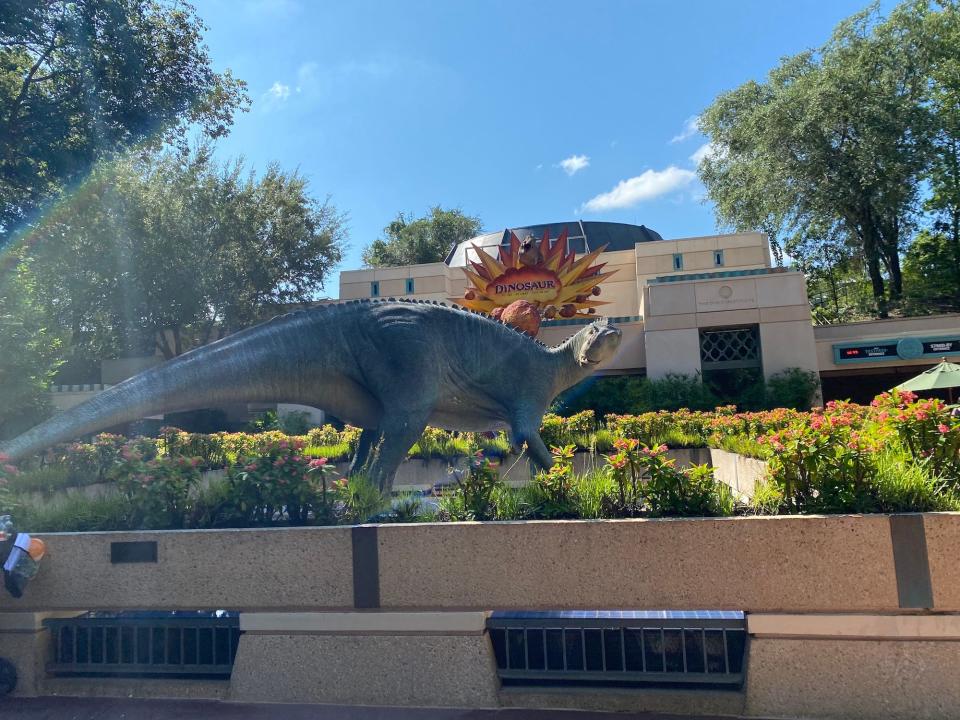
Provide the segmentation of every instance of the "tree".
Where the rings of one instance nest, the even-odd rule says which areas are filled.
[[[437,262],[441,262],[455,245],[477,235],[481,228],[480,218],[465,215],[460,209],[444,210],[439,206],[431,208],[428,215],[415,219],[402,213],[384,229],[385,238],[377,239],[364,249],[362,256],[365,265],[375,267],[402,266]]]
[[[43,315],[37,303],[36,284],[28,263],[17,263],[17,258],[7,257],[0,281],[0,349],[0,395],[3,399],[0,409],[0,438],[5,439],[13,436],[44,419],[51,410],[48,387],[58,363],[59,339],[45,324]]]
[[[941,312],[960,312],[960,285],[957,278],[955,255],[950,236],[946,234],[925,230],[920,232],[915,240],[910,246],[904,258],[904,275],[907,281],[906,304],[911,314],[923,314]]]
[[[82,178],[98,158],[138,143],[184,142],[189,127],[197,127],[210,139],[226,135],[235,111],[246,106],[245,84],[233,78],[229,71],[214,73],[202,36],[204,27],[189,4],[165,0],[7,0],[0,4],[0,244],[4,243],[19,224],[30,219],[40,204],[59,189]]]
[[[341,256],[345,232],[342,217],[330,203],[314,201],[302,176],[271,167],[259,178],[239,162],[219,166],[206,146],[194,152],[131,155],[97,166],[81,189],[36,225],[27,238],[42,290],[42,301],[54,325],[61,328],[76,359],[159,352],[169,359],[224,332],[233,332],[289,305],[313,300]]]
[[[955,2],[945,2],[942,11],[929,16],[929,41],[934,49],[934,61],[931,88],[931,100],[936,126],[934,136],[935,153],[930,174],[930,193],[924,208],[933,215],[933,231],[941,236],[943,248],[936,271],[939,276],[953,284],[954,290],[951,308],[960,305],[959,291],[960,285],[960,10]],[[923,255],[928,255],[933,238],[927,236]]]
[[[717,98],[701,116],[700,125],[718,150],[702,162],[699,170],[721,223],[741,229],[764,229],[776,243],[784,240],[788,253],[807,240],[840,232],[864,259],[878,315],[886,317],[888,299],[898,300],[902,292],[900,254],[918,211],[920,182],[929,164],[933,118],[927,99],[933,48],[926,40],[926,24],[930,11],[925,1],[899,5],[885,21],[879,18],[876,5],[842,22],[824,47],[784,59],[762,83],[752,81]]]

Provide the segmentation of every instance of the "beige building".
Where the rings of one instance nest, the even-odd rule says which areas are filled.
[[[597,311],[615,321],[625,335],[618,355],[602,374],[644,374],[654,379],[670,374],[727,374],[735,384],[738,371],[754,368],[767,378],[794,366],[820,375],[826,397],[853,397],[862,401],[916,373],[947,355],[960,355],[960,316],[948,315],[813,327],[803,274],[772,266],[767,237],[760,233],[742,233],[666,240],[646,227],[614,223],[574,222],[512,228],[518,238],[550,236],[552,242],[566,229],[571,247],[581,254],[607,245],[597,262],[617,272],[603,283],[600,299],[610,303]],[[340,277],[340,299],[407,297],[448,302],[463,295],[468,283],[462,269],[476,259],[475,244],[494,256],[498,246],[508,246],[511,229],[479,236],[454,248],[443,263],[343,271]],[[590,319],[578,318],[545,322],[539,337],[548,344],[557,344]]]

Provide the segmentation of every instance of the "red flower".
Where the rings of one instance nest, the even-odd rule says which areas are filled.
[[[951,429],[946,425],[942,423],[940,424],[939,424],[937,430],[938,428],[939,433],[944,434],[948,433]]]

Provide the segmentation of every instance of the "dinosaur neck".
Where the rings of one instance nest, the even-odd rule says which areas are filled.
[[[550,351],[555,363],[555,375],[554,396],[573,386],[588,376],[592,374],[593,370],[591,366],[582,366],[576,359],[577,344],[574,336]]]

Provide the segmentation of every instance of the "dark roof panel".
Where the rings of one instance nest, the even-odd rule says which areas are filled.
[[[622,223],[587,221],[572,221],[521,226],[481,235],[461,243],[451,250],[445,261],[448,266],[461,267],[467,264],[467,252],[472,244],[484,247],[496,247],[507,240],[511,229],[521,241],[530,234],[540,239],[547,228],[550,238],[557,238],[565,227],[570,238],[585,237],[587,251],[606,245],[608,251],[626,250],[633,249],[637,243],[663,240],[658,233],[642,225],[634,225]]]

